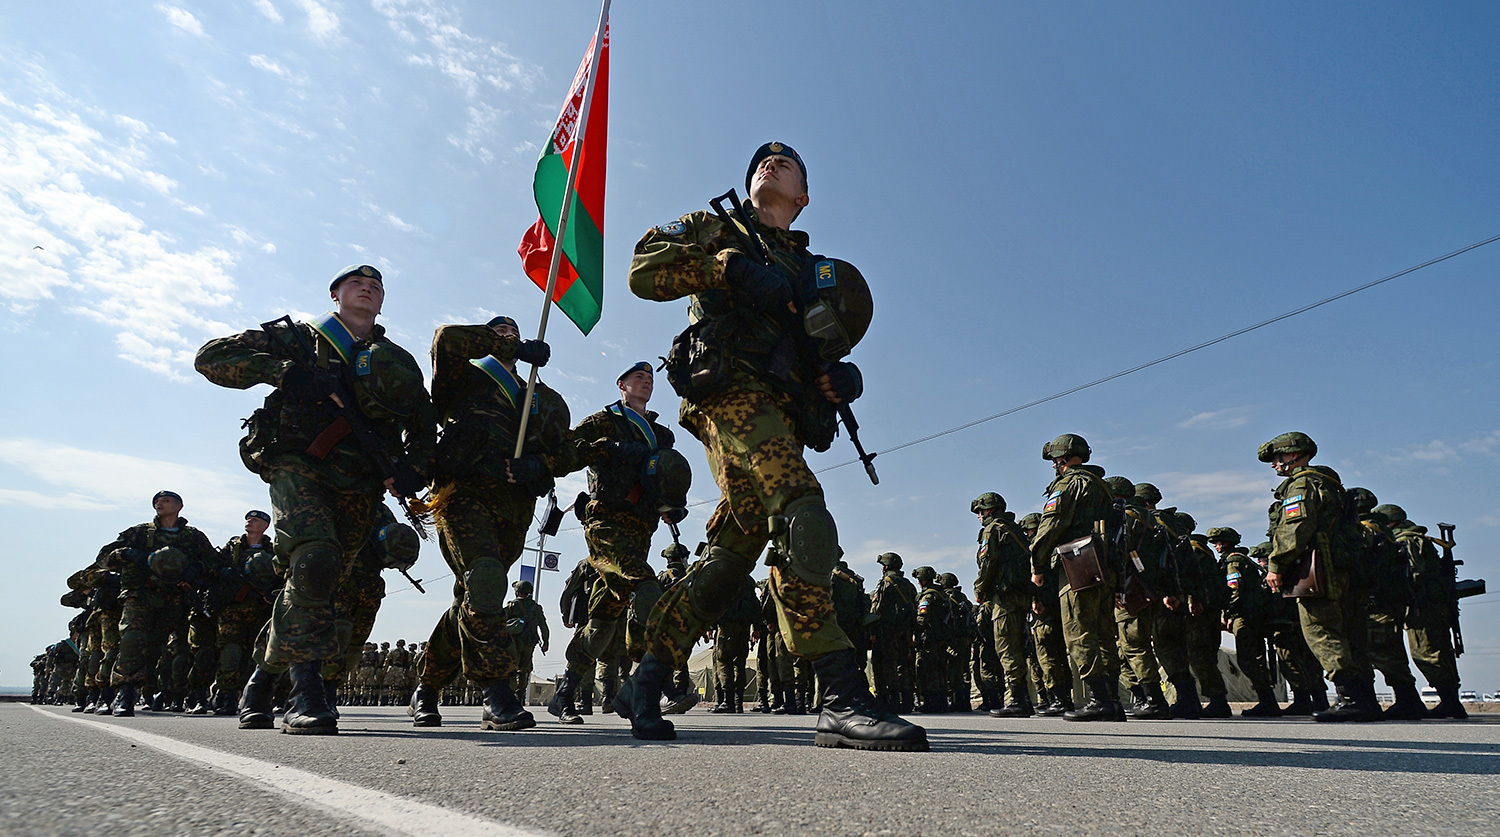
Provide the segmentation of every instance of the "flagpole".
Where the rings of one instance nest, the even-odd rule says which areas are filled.
[[[540,341],[544,340],[563,252],[564,243],[578,171],[581,167],[587,124],[599,68],[599,60],[602,52],[611,0],[603,0],[601,11],[589,63],[589,72],[574,143],[573,165],[569,166],[559,219],[553,241],[553,246],[540,321],[536,338]],[[532,364],[521,409],[521,416],[513,458],[521,458],[539,367]]]

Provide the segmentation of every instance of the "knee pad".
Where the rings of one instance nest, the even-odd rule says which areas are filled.
[[[688,599],[695,615],[709,622],[717,622],[740,595],[748,579],[750,564],[743,556],[721,547],[714,546],[709,548],[702,561],[694,565],[682,582],[687,585]]]
[[[482,617],[496,616],[503,612],[507,585],[507,574],[505,569],[497,560],[490,558],[481,558],[464,575],[464,608],[470,612]]]
[[[220,659],[219,670],[226,672],[237,672],[243,659],[243,649],[238,643],[224,645],[220,652]]]
[[[660,598],[663,592],[659,583],[654,579],[647,579],[638,583],[632,595],[630,607],[630,620],[642,625],[646,624],[652,609]]]
[[[340,553],[334,544],[323,542],[312,542],[299,547],[291,554],[284,592],[289,602],[298,607],[320,608],[329,606],[336,589],[340,573]]]
[[[779,550],[784,556],[787,568],[808,584],[821,587],[831,587],[831,575],[840,555],[836,525],[821,496],[809,495],[788,503],[782,515],[771,517],[770,530]]]

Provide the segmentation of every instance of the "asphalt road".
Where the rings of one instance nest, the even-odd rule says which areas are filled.
[[[1052,719],[994,720],[978,714],[917,717],[929,727],[932,753],[868,753],[812,747],[811,716],[711,715],[699,709],[677,718],[680,740],[666,745],[635,742],[615,717],[595,714],[585,726],[563,727],[538,710],[539,727],[518,733],[479,732],[477,707],[446,708],[444,728],[416,730],[400,708],[347,708],[337,737],[304,737],[237,729],[233,719],[142,713],[130,720],[69,714],[66,708],[0,704],[0,833],[8,835],[232,834],[237,835],[473,834],[830,835],[982,835],[1006,833],[1214,834],[1497,834],[1500,824],[1500,715],[1465,721],[1332,726],[1304,720],[1074,724]]]

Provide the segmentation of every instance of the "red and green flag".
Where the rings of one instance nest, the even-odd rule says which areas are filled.
[[[518,249],[526,274],[545,292],[557,243],[557,228],[565,199],[570,202],[552,300],[584,334],[588,334],[601,317],[603,297],[603,245],[608,93],[609,40],[606,5],[600,29],[592,43],[577,72],[560,115],[540,157],[534,178],[534,194],[540,217],[525,233]],[[570,171],[574,182],[569,190]]]

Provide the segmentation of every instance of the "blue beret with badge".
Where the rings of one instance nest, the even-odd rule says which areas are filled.
[[[784,156],[794,161],[801,171],[805,183],[807,179],[807,170],[802,159],[793,148],[783,143],[772,141],[760,146],[752,157],[747,172],[745,180],[745,186],[747,194],[751,192],[751,181],[754,173],[759,164],[768,156]]]

